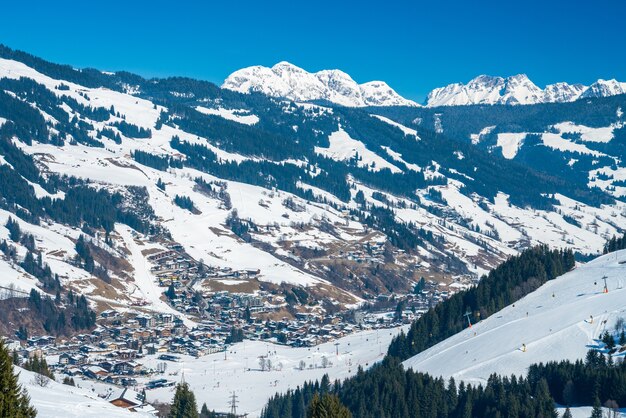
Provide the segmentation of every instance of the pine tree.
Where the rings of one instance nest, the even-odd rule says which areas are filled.
[[[601,405],[600,401],[598,397],[596,397],[594,403],[593,409],[590,418],[602,418],[603,416]]]
[[[194,393],[189,389],[189,385],[184,382],[178,384],[176,390],[171,410],[168,416],[170,418],[199,418],[198,410]]]
[[[28,418],[36,416],[36,410],[30,404],[30,398],[24,389],[19,385],[17,376],[14,373],[12,360],[8,351],[2,342],[0,342],[0,416],[8,418]]]
[[[345,405],[344,406],[336,395],[325,394],[320,397],[317,393],[313,398],[307,412],[307,418],[352,418],[352,414]]]
[[[602,340],[610,350],[611,349],[615,346],[615,341],[613,336],[607,331],[606,330],[602,337]]]
[[[167,297],[171,300],[177,299],[176,298],[176,294],[174,286],[172,282],[165,293]]]
[[[11,240],[15,242],[19,242],[21,237],[21,231],[18,222],[16,221],[11,217],[9,217],[5,226],[9,231],[9,236]]]
[[[572,414],[569,407],[567,407],[564,413],[562,418],[573,418],[572,415]]]
[[[206,404],[207,403],[203,403],[200,413],[199,417],[202,418],[209,418],[211,417],[211,413],[208,408]]]

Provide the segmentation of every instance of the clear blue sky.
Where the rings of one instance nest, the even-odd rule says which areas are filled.
[[[465,82],[479,74],[510,75],[524,72],[539,86],[558,81],[589,83],[598,78],[616,78],[626,82],[626,2],[622,0],[517,1],[513,0],[417,1],[298,1],[267,0],[247,1],[137,1],[12,1],[2,5],[0,42],[56,62],[108,70],[127,70],[147,76],[184,75],[220,83],[231,72],[242,67],[258,64],[270,66],[284,59],[311,71],[337,67],[349,73],[356,81],[385,80],[402,95],[421,101],[432,88],[459,81]]]

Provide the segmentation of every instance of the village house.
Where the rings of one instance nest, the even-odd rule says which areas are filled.
[[[107,400],[112,404],[118,407],[136,411],[143,405],[145,405],[145,395],[134,391],[128,388],[124,388],[114,392],[109,396]]]

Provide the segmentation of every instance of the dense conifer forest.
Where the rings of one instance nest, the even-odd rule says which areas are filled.
[[[306,418],[306,409],[316,395],[330,393],[338,396],[355,417],[409,418],[476,417],[557,417],[555,402],[568,406],[603,404],[626,405],[626,363],[613,364],[601,353],[590,351],[585,360],[553,362],[531,366],[526,376],[490,376],[486,385],[467,385],[462,382],[458,384],[452,378],[448,381],[411,370],[405,370],[397,360],[389,356],[381,363],[366,371],[359,370],[356,376],[341,382],[331,383],[325,375],[321,381],[306,384],[284,394],[273,397],[262,412],[262,418]]]

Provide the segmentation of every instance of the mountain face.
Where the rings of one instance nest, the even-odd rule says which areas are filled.
[[[466,85],[459,83],[436,89],[429,93],[427,101],[427,105],[432,107],[437,106],[450,105],[481,104],[492,104],[496,103],[503,104],[536,103],[543,92],[524,75],[518,75],[513,77],[505,78],[482,75],[472,80]]]
[[[349,107],[380,106],[417,106],[417,104],[400,96],[383,81],[374,81],[358,85],[348,74],[339,70],[323,70],[315,73],[311,73],[287,62],[280,62],[272,67],[254,66],[235,71],[224,82],[222,87],[231,90],[243,93],[258,92],[274,97],[280,97],[299,102],[316,101],[326,101],[336,104]]]
[[[537,86],[524,74],[520,74],[505,78],[482,75],[475,78],[466,84],[458,83],[435,89],[429,93],[426,103],[427,107],[469,105],[476,104],[503,104],[507,105],[549,103],[554,102],[564,103],[574,101],[580,98],[597,97],[604,97],[626,93],[626,83],[621,83],[615,80],[599,80],[590,86],[586,86],[579,84],[557,83],[546,86],[543,90]]]
[[[589,86],[586,90],[582,92],[580,96],[581,98],[600,97],[604,97],[626,93],[626,83],[619,82],[614,79],[610,80],[603,80],[601,79]]]

